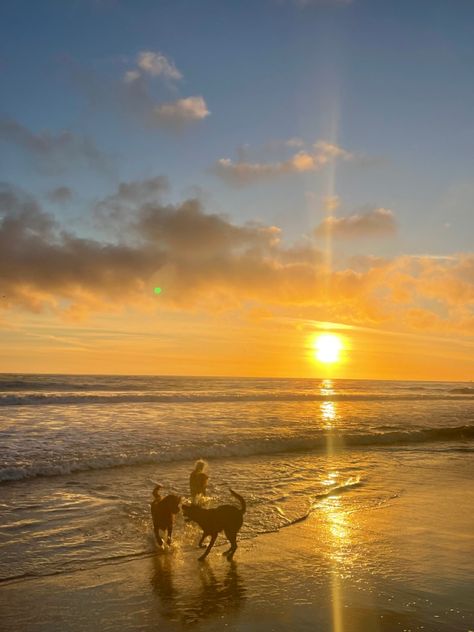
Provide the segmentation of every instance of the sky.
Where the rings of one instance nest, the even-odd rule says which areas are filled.
[[[21,372],[272,376],[444,380],[474,379],[474,80],[474,5],[471,0],[381,2],[377,0],[77,0],[3,0],[0,13],[0,372]],[[337,334],[342,346],[339,361],[327,366],[315,358],[314,341],[323,332]]]

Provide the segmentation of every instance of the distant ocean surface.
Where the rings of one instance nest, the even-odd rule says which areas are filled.
[[[0,580],[64,572],[152,552],[154,548],[149,512],[152,485],[158,481],[167,489],[188,495],[188,475],[197,457],[209,460],[209,503],[229,502],[228,485],[246,497],[249,506],[242,537],[256,537],[261,533],[286,528],[315,510],[324,499],[338,494],[345,497],[345,511],[363,511],[403,494],[396,472],[402,465],[417,467],[425,461],[424,477],[442,461],[458,469],[474,457],[474,383],[276,379],[31,375],[0,375]],[[178,521],[176,538],[179,546],[195,546],[196,531]]]

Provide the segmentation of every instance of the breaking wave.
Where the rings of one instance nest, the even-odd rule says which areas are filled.
[[[61,459],[57,456],[54,461],[0,467],[0,482],[16,481],[26,479],[70,474],[76,472],[106,469],[118,467],[176,462],[204,458],[213,459],[271,454],[316,451],[324,451],[330,444],[333,451],[335,447],[385,447],[435,442],[470,441],[474,439],[474,424],[454,427],[431,428],[378,432],[343,433],[318,431],[313,433],[289,437],[281,436],[242,438],[215,443],[207,442],[197,442],[193,445],[179,445],[167,447],[162,450],[128,454],[124,453],[90,456],[92,457]]]
[[[348,393],[297,393],[293,392],[229,393],[123,393],[110,394],[106,393],[83,394],[71,393],[30,393],[0,394],[0,407],[13,406],[58,405],[156,403],[181,404],[220,403],[272,401],[284,402],[299,401],[408,401],[431,400],[455,400],[472,399],[474,395],[474,389],[456,389],[443,393],[408,393],[404,394]]]

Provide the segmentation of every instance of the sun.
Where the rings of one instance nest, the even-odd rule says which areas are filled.
[[[340,337],[334,334],[325,333],[317,336],[314,341],[315,355],[317,360],[323,363],[334,363],[340,360],[340,353],[343,347],[342,341]]]

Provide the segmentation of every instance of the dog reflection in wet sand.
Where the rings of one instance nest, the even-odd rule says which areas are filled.
[[[198,558],[201,561],[207,557],[212,548],[219,533],[223,531],[231,546],[222,554],[231,560],[237,548],[237,535],[243,523],[243,516],[246,510],[246,503],[242,496],[230,489],[231,494],[240,502],[240,509],[233,505],[223,505],[210,509],[206,509],[197,505],[182,505],[183,515],[190,520],[195,522],[202,528],[203,533],[199,543],[199,547],[203,547],[205,538],[210,536],[210,541],[203,555]]]
[[[216,574],[206,561],[200,566],[198,575],[200,581],[196,584],[196,575],[192,575],[192,583],[187,568],[182,566],[173,555],[161,555],[154,558],[154,573],[151,580],[152,587],[159,599],[160,615],[168,620],[188,625],[195,624],[205,619],[225,615],[237,610],[244,604],[246,597],[246,589],[237,569],[237,563],[233,560]]]

